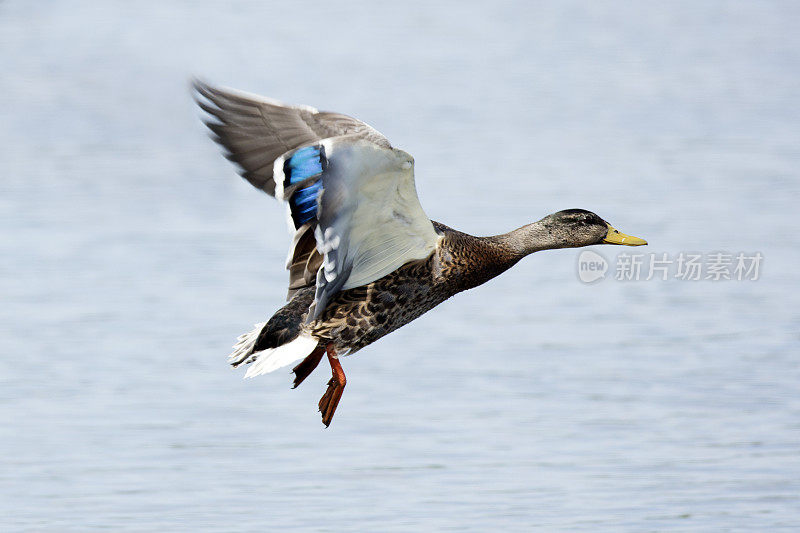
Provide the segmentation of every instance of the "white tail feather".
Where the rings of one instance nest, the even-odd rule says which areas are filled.
[[[254,353],[250,356],[250,360],[254,360],[245,375],[245,378],[251,378],[255,376],[271,372],[308,356],[318,345],[319,341],[306,334],[302,334],[288,343],[274,348]]]
[[[259,324],[255,324],[253,330],[247,333],[241,335],[237,338],[237,342],[233,347],[233,352],[228,357],[228,362],[235,366],[237,366],[245,361],[251,353],[261,331],[266,323],[261,323]]]

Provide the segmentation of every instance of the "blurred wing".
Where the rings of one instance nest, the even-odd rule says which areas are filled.
[[[273,171],[276,159],[301,147],[332,137],[344,135],[366,140],[380,147],[391,148],[387,139],[365,123],[343,114],[319,111],[309,106],[290,106],[271,99],[234,90],[217,88],[196,80],[193,85],[198,105],[209,115],[204,122],[213,133],[212,138],[224,148],[226,157],[237,165],[242,176],[254,186],[273,196],[276,188]],[[287,261],[287,268],[290,272],[289,299],[298,288],[315,285],[318,268],[322,265],[322,255],[317,251],[315,238],[316,218],[312,217],[301,224],[290,223],[295,232]],[[304,169],[296,169],[295,178],[302,173]]]
[[[342,114],[320,111],[308,106],[292,106],[267,98],[234,90],[213,87],[195,79],[193,84],[197,103],[210,116],[204,122],[213,133],[213,139],[223,147],[227,158],[237,164],[243,177],[256,187],[274,196],[273,167],[275,160],[283,154],[296,148],[328,138],[343,135],[352,135],[366,139],[381,146],[390,147],[388,140],[375,130],[363,122]]]
[[[320,143],[300,148],[281,157],[275,162],[276,196],[287,201],[291,223],[296,229],[294,255],[305,249],[307,236],[313,226],[317,252],[322,256],[321,268],[316,271],[316,292],[307,321],[315,320],[324,309],[331,295],[339,291],[368,284],[392,272],[409,261],[427,258],[435,248],[439,236],[420,205],[415,189],[412,157],[405,152],[380,146],[356,136],[343,136],[324,140]]]

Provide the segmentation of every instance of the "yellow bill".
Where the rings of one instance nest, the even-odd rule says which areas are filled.
[[[603,239],[603,243],[620,245],[635,246],[647,245],[647,241],[643,239],[625,234],[620,232],[616,229],[609,225],[609,229],[605,238]]]

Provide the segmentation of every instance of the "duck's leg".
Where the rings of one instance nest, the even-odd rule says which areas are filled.
[[[295,375],[293,386],[295,388],[300,385],[313,370],[317,367],[321,360],[322,356],[325,352],[325,346],[318,346],[314,351],[305,358],[297,365],[292,370]]]
[[[330,424],[346,384],[346,378],[337,356],[334,350],[333,343],[329,343],[326,347],[326,352],[332,371],[332,377],[328,384],[328,389],[320,400],[319,405],[319,409],[322,414],[322,422],[327,428]]]

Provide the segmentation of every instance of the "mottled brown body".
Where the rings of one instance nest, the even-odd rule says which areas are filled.
[[[323,345],[333,344],[337,353],[341,355],[356,352],[387,334],[410,322],[457,293],[479,285],[498,275],[515,264],[521,256],[508,247],[502,239],[491,237],[474,237],[434,222],[435,228],[443,236],[436,249],[428,259],[408,263],[390,274],[367,285],[339,292],[330,301],[319,319],[303,327]],[[308,308],[314,297],[314,287],[308,287],[298,291],[287,305],[275,314],[261,334],[259,341],[267,346],[267,339],[296,335],[305,319]]]
[[[326,342],[333,342],[338,354],[354,353],[420,316],[457,293],[484,283],[512,266],[518,259],[509,251],[494,241],[467,235],[435,222],[436,230],[444,235],[437,248],[428,259],[409,263],[390,274],[365,286],[342,291],[333,298],[320,318],[308,327],[312,335]]]

